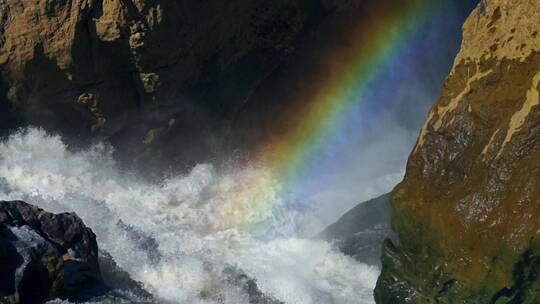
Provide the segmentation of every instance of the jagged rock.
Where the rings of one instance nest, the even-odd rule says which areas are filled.
[[[462,47],[443,89],[441,97],[432,108],[414,150],[410,156],[404,181],[395,188],[391,196],[394,209],[393,226],[400,240],[399,245],[387,240],[384,248],[383,269],[375,291],[376,303],[540,303],[538,271],[540,218],[540,106],[539,91],[540,69],[540,2],[524,0],[509,1],[499,0],[482,0],[465,23]]]
[[[383,241],[387,238],[392,237],[392,231],[390,225],[390,216],[392,210],[388,193],[377,198],[361,203],[346,213],[335,223],[329,226],[316,237],[334,242],[344,254],[352,256],[358,261],[372,265],[380,266],[380,260]]]
[[[54,214],[46,212],[39,208],[20,201],[0,201],[0,303],[42,303],[50,299],[59,298],[70,298],[87,288],[91,288],[102,282],[98,259],[98,249],[94,233],[74,213]]]

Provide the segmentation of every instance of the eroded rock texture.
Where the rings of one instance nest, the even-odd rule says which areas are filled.
[[[384,245],[383,270],[375,292],[377,303],[540,303],[540,271],[540,109],[539,105],[540,59],[540,2],[525,0],[482,0],[466,22],[462,48],[446,81],[440,98],[432,108],[408,163],[406,177],[391,194],[394,207],[393,226],[399,236],[399,245],[388,241]]]
[[[98,263],[98,250],[95,236],[92,231],[83,224],[82,220],[72,213],[56,214],[48,213],[37,207],[18,201],[8,202],[0,200],[0,303],[25,303],[32,304],[43,303],[47,300],[57,298],[70,298],[87,289],[92,288],[102,282],[100,270]]]
[[[42,126],[72,138],[87,138],[91,135],[107,138],[124,153],[140,156],[151,152],[156,160],[159,153],[147,149],[175,139],[173,151],[159,150],[171,157],[177,155],[208,155],[227,127],[225,116],[234,112],[252,93],[295,49],[300,39],[322,15],[342,1],[328,1],[324,6],[317,1],[293,0],[261,1],[242,0],[236,1],[209,1],[187,0],[174,1],[120,0],[6,0],[0,3],[0,127],[32,124]]]

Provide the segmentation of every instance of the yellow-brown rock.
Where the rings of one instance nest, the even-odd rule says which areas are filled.
[[[527,0],[482,0],[464,25],[462,48],[446,81],[440,98],[432,108],[408,163],[405,179],[393,191],[392,198],[395,209],[392,225],[400,237],[400,244],[385,243],[383,258],[383,271],[375,291],[377,303],[540,303],[540,243],[538,238],[540,230],[540,104],[539,94],[540,70],[540,2]]]

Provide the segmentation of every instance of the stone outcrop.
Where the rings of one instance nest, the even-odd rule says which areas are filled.
[[[383,269],[374,294],[378,303],[540,303],[539,287],[540,263],[540,113],[539,85],[540,79],[540,2],[525,0],[482,0],[465,23],[462,47],[443,89],[441,97],[432,108],[408,162],[405,179],[393,191],[391,197],[394,209],[392,222],[400,243],[386,241],[382,260]]]
[[[380,260],[382,244],[385,239],[393,236],[390,225],[390,217],[392,209],[390,201],[390,194],[386,194],[377,198],[361,203],[346,213],[333,224],[329,226],[316,237],[332,242],[345,254],[353,257],[360,262],[380,266]]]
[[[0,200],[0,303],[43,303],[47,300],[57,298],[70,298],[87,289],[92,288],[102,283],[102,279],[98,262],[98,249],[94,233],[73,213],[55,214],[46,212],[34,206],[18,201],[9,202]]]

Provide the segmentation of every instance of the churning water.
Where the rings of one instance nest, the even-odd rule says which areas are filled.
[[[372,303],[372,292],[379,272],[377,268],[359,263],[335,250],[329,243],[311,239],[305,236],[316,234],[316,210],[292,207],[279,196],[279,183],[273,180],[268,169],[256,166],[219,172],[210,165],[197,165],[189,174],[169,178],[159,183],[151,183],[120,171],[111,156],[111,149],[104,145],[97,145],[85,151],[71,152],[58,136],[53,136],[40,129],[27,129],[11,136],[0,143],[0,200],[24,200],[52,212],[75,211],[96,234],[99,246],[113,257],[117,264],[138,281],[161,303],[248,303],[248,296],[244,290],[230,285],[223,277],[223,269],[233,265],[255,280],[262,292],[286,303]]]

